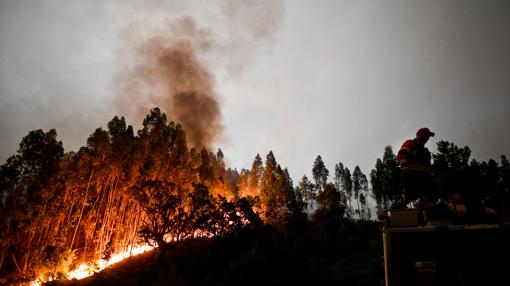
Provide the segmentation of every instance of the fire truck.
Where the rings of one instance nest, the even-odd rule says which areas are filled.
[[[442,285],[510,285],[510,221],[508,214],[504,215],[498,222],[455,223],[450,220],[434,221],[429,221],[419,227],[416,209],[405,209],[387,210],[382,228],[384,256],[385,279],[383,284],[387,286],[396,286],[425,285],[429,286]]]

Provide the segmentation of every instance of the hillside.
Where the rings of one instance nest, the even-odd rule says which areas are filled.
[[[296,230],[283,234],[269,227],[243,231],[238,234],[216,239],[205,239],[183,242],[168,250],[164,262],[159,259],[156,251],[151,252],[129,259],[91,277],[81,280],[54,282],[45,285],[202,285],[308,285],[312,284],[317,285],[377,285],[383,277],[383,272],[380,258],[382,253],[378,224],[374,222],[355,223],[347,220],[337,229],[330,229],[311,223]]]

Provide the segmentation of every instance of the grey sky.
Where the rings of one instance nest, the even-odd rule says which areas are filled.
[[[335,163],[341,161],[352,170],[357,163],[367,175],[387,143],[398,149],[404,139],[413,137],[418,128],[427,126],[437,133],[428,145],[433,149],[436,141],[442,139],[471,147],[474,159],[485,160],[510,153],[510,1],[285,1],[282,6],[272,1],[246,1],[232,6],[233,1],[132,1],[128,6],[122,1],[10,1],[0,0],[0,160],[4,160],[15,151],[20,140],[30,130],[56,128],[67,150],[73,150],[84,144],[88,135],[111,119],[117,111],[112,104],[118,90],[114,79],[126,62],[123,34],[130,25],[148,26],[182,16],[191,16],[201,28],[208,29],[215,37],[218,48],[202,57],[216,78],[216,89],[220,97],[225,134],[218,142],[231,166],[236,168],[249,167],[256,153],[264,156],[271,148],[282,166],[287,166],[294,180],[298,181],[303,174],[309,174],[315,157],[321,154],[331,172]]]

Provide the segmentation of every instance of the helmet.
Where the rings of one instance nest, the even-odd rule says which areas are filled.
[[[432,137],[436,134],[432,132],[431,132],[429,128],[421,128],[417,131],[416,136],[417,137],[421,137],[425,136]]]

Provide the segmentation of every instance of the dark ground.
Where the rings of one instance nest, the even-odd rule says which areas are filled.
[[[378,285],[384,277],[382,258],[383,254],[378,222],[360,222],[344,221],[340,227],[329,228],[311,223],[285,233],[279,232],[269,227],[245,230],[240,233],[221,238],[189,241],[173,247],[167,251],[165,261],[161,262],[156,251],[132,258],[84,280],[56,282],[47,285],[333,285]]]

